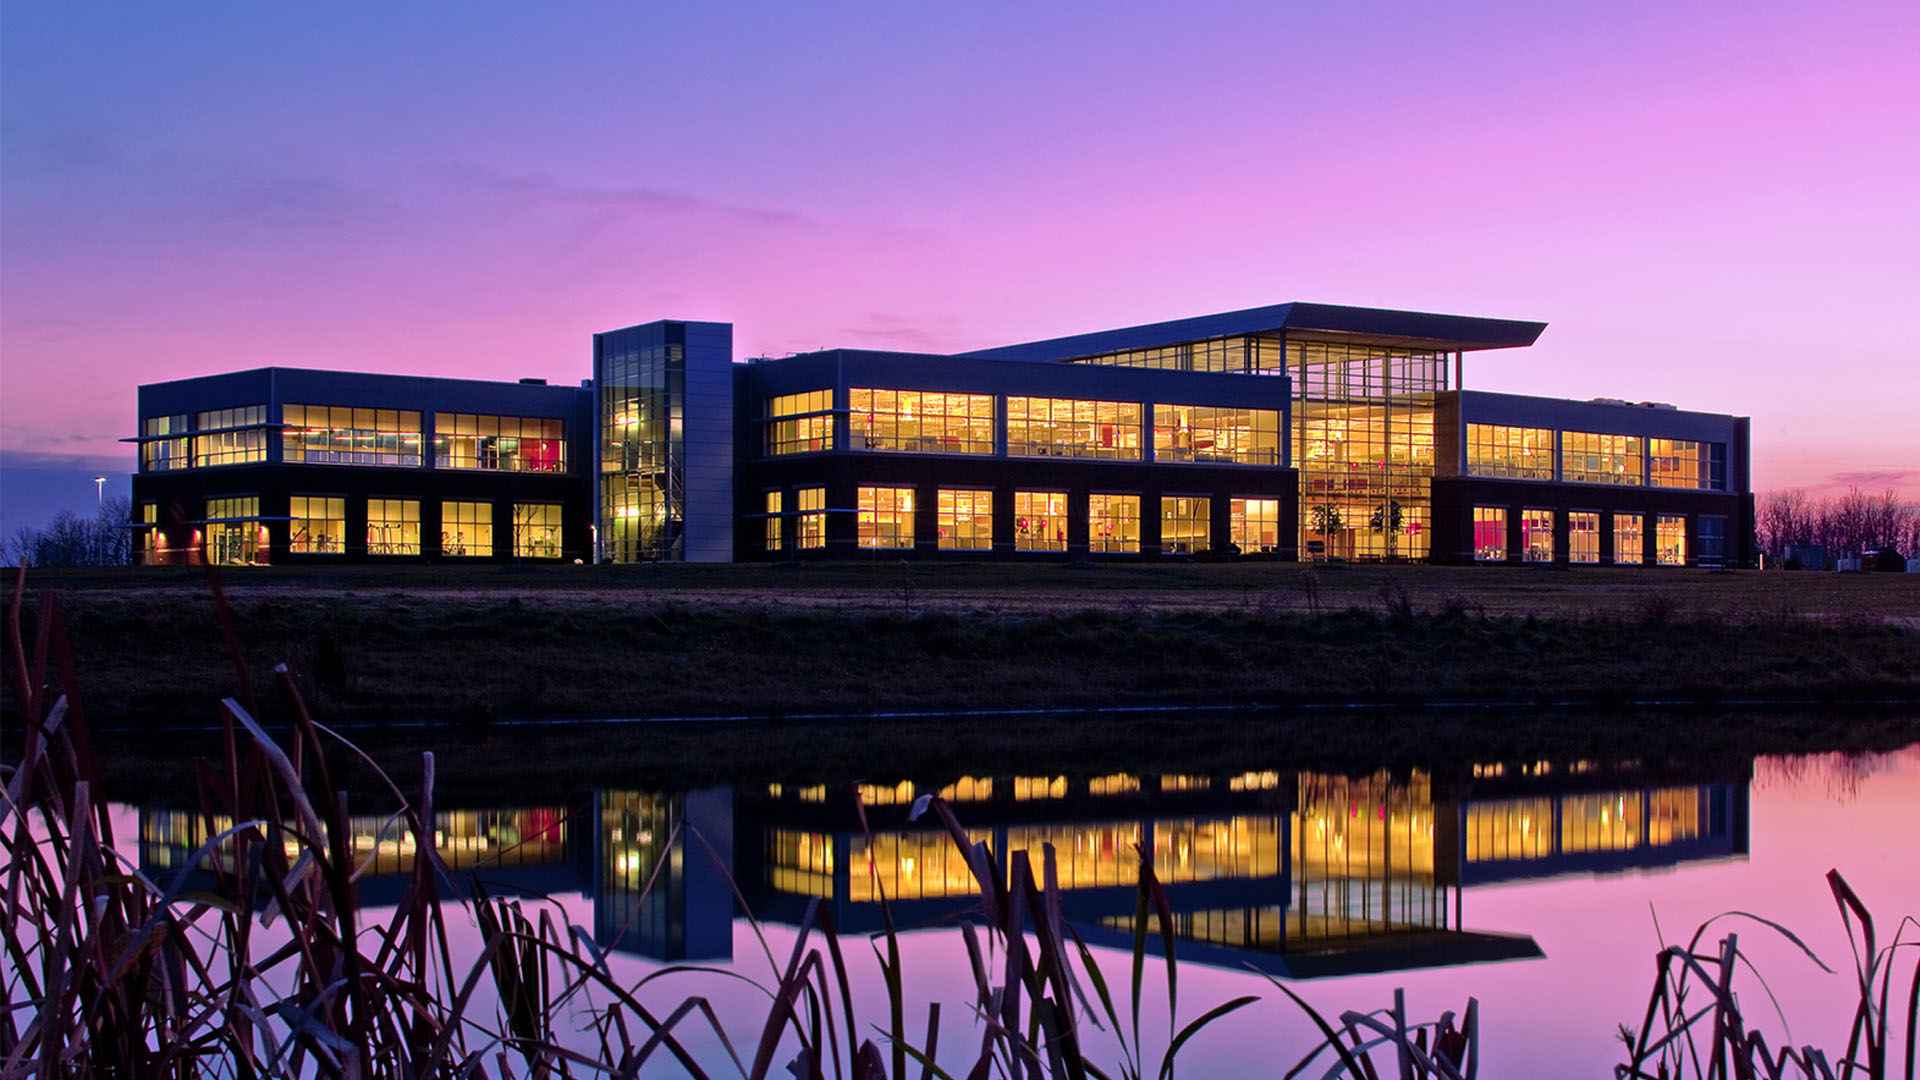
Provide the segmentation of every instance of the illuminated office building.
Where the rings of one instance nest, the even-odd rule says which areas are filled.
[[[496,558],[725,562],[838,558],[1139,560],[1200,557],[1646,566],[1741,566],[1753,558],[1748,420],[1614,399],[1574,401],[1464,390],[1467,353],[1531,346],[1544,323],[1294,303],[948,355],[842,349],[734,362],[730,323],[661,321],[594,335],[592,377],[580,390],[274,369],[142,387],[135,523],[150,561]]]

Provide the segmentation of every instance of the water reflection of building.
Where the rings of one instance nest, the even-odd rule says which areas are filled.
[[[734,903],[729,877],[733,870],[732,794],[722,787],[679,795],[631,791],[603,791],[595,796],[594,820],[598,828],[592,891],[595,939],[600,945],[661,960],[725,960],[731,956]]]

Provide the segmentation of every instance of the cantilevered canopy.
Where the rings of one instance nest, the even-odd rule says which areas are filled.
[[[1546,327],[1544,323],[1297,302],[972,351],[961,355],[991,359],[1042,362],[1066,360],[1125,350],[1152,348],[1186,342],[1258,334],[1284,334],[1292,340],[1332,340],[1445,352],[1460,352],[1530,346]]]

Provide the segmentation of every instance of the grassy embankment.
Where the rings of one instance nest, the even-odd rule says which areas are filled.
[[[725,769],[734,779],[791,769],[800,757],[827,774],[859,775],[874,762],[926,768],[1056,757],[1065,743],[1087,768],[1148,753],[1206,767],[1300,752],[1326,758],[1535,752],[1632,752],[1653,735],[1679,753],[1727,750],[1730,730],[1748,751],[1888,746],[1917,737],[1911,719],[1858,717],[1860,703],[1920,704],[1920,576],[1336,567],[1311,572],[1286,564],[1079,568],[1064,566],[907,566],[574,568],[492,571],[403,568],[229,572],[225,580],[257,680],[288,661],[323,721],[381,726],[434,717],[486,728],[574,781],[612,741],[642,745],[681,780]],[[152,729],[206,719],[235,682],[198,572],[37,574],[31,584],[63,593],[89,715],[98,723]],[[791,724],[777,718],[817,713],[1235,704],[1270,706],[1285,724],[1159,716],[1103,717],[1095,724],[984,719]],[[752,716],[775,720],[636,733],[510,738],[499,725],[523,717]],[[1753,702],[1800,706],[1798,714],[1726,724],[1653,718],[1578,725],[1542,702],[1629,711],[1646,702],[1708,710]],[[1362,703],[1414,708],[1439,702],[1514,706],[1499,715],[1432,715],[1414,738],[1393,716],[1302,715],[1300,707]],[[1838,707],[1851,715],[1843,726],[1806,718]]]

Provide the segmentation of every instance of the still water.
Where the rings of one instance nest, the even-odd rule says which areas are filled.
[[[968,908],[973,885],[947,834],[906,814],[917,795],[941,793],[970,832],[999,852],[1056,850],[1067,917],[1092,944],[1113,985],[1124,986],[1139,850],[1149,851],[1176,912],[1180,1021],[1245,992],[1265,1000],[1216,1024],[1181,1054],[1183,1075],[1280,1075],[1315,1041],[1309,1021],[1265,980],[1279,977],[1326,1014],[1388,1006],[1400,987],[1416,1020],[1480,1000],[1484,1076],[1603,1076],[1621,1056],[1614,1029],[1645,1009],[1657,949],[1722,911],[1744,910],[1791,926],[1836,973],[1828,975],[1754,923],[1733,924],[1791,1022],[1785,1033],[1757,993],[1746,1004],[1770,1035],[1842,1050],[1854,1000],[1851,956],[1824,873],[1838,867],[1890,932],[1901,915],[1920,914],[1920,745],[1892,753],[1695,761],[1491,761],[1458,769],[1333,775],[1274,766],[1221,776],[1142,771],[1097,776],[973,774],[921,785],[910,779],[847,787],[791,782],[682,791],[598,790],[569,804],[443,810],[435,816],[442,850],[455,869],[479,874],[493,890],[543,895],[572,923],[587,928],[634,980],[671,963],[729,968],[770,985],[769,952],[784,963],[809,897],[825,897],[842,932],[854,938],[881,927],[877,885],[902,926],[909,1018],[940,1000],[947,1016],[941,1042],[961,1055],[971,980],[953,919]],[[148,872],[176,871],[204,836],[196,816],[171,809],[122,807]],[[381,817],[358,821],[363,903],[392,902],[411,873],[411,843]],[[702,993],[742,1021],[734,1040],[751,1045],[766,998],[735,979],[679,973],[649,986],[662,1004]],[[877,965],[851,940],[857,1011],[872,1022],[887,1014]],[[1164,992],[1151,986],[1147,1016],[1165,1019]],[[856,812],[855,791],[868,809],[870,842]],[[760,927],[735,909],[735,883]]]

